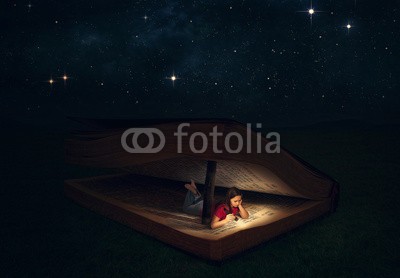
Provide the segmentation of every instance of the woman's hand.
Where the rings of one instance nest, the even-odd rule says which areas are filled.
[[[226,219],[227,222],[231,222],[232,221],[236,218],[235,217],[233,214],[227,214],[225,219]]]

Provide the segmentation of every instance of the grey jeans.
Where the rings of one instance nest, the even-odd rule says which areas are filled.
[[[203,199],[201,195],[195,196],[189,189],[188,191],[185,198],[183,206],[183,211],[186,213],[199,216],[202,214],[203,203]]]

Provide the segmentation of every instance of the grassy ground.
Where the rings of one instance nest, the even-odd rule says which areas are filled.
[[[63,164],[63,140],[66,134],[33,130],[14,130],[2,136],[2,173],[1,188],[0,272],[9,276],[91,276],[104,277],[145,276],[183,276],[198,277],[222,275],[227,276],[260,275],[277,276],[349,276],[392,277],[399,272],[399,231],[398,222],[400,188],[398,184],[400,169],[400,156],[399,129],[394,127],[374,127],[354,128],[337,126],[281,130],[281,140],[285,147],[338,180],[341,185],[341,197],[338,212],[312,222],[218,265],[206,262],[82,208],[63,196],[62,188],[64,179],[96,175],[104,172],[93,169],[85,169]]]

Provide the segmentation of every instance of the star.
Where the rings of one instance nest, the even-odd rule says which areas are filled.
[[[148,17],[146,14],[143,18],[146,22],[148,18]]]
[[[312,27],[312,16],[318,12],[322,12],[320,11],[315,10],[315,8],[313,6],[312,0],[310,3],[310,8],[308,10],[304,11],[297,11],[300,12],[305,12],[309,14],[310,18],[310,23]]]
[[[62,78],[64,82],[64,86],[65,86],[68,79],[70,79],[69,75],[68,77],[67,74],[65,74],[60,78]]]
[[[55,81],[51,78],[52,79],[48,80],[48,81],[51,86],[54,82]]]
[[[30,2],[25,6],[28,8],[28,12],[30,12],[30,11],[33,6]]]
[[[173,75],[169,77],[165,78],[171,80],[173,84],[173,87],[175,82],[178,78],[179,79],[173,72]]]
[[[349,23],[346,25],[341,27],[348,29],[347,30],[348,35],[349,33],[350,29],[354,27],[354,26]]]

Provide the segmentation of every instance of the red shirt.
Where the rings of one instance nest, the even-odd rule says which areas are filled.
[[[227,214],[229,214],[229,210],[225,204],[220,204],[215,208],[214,215],[218,217],[221,220],[225,219]],[[238,213],[239,209],[237,207],[233,207],[232,210],[232,214],[235,215]]]

